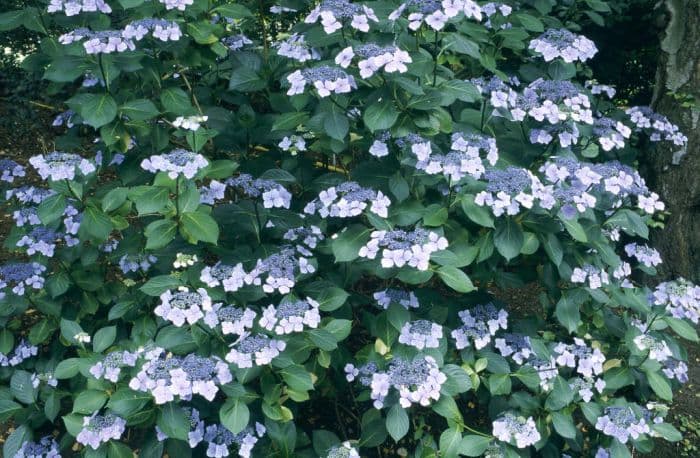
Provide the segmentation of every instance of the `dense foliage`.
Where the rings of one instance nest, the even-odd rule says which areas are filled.
[[[7,209],[16,223],[3,243],[12,256],[0,268],[0,419],[15,426],[4,445],[4,456],[241,456],[509,456],[631,456],[630,449],[651,452],[654,437],[679,441],[680,433],[664,420],[674,389],[687,380],[685,353],[677,338],[697,340],[700,289],[682,279],[646,288],[636,274],[653,275],[660,255],[645,243],[649,226],[661,224],[664,205],[634,169],[639,149],[662,141],[681,146],[687,141],[678,128],[646,107],[617,108],[612,87],[595,83],[586,62],[598,52],[595,44],[579,33],[578,19],[601,21],[609,6],[598,0],[561,4],[551,1],[478,4],[468,0],[350,3],[346,0],[239,3],[193,0],[52,0],[47,4],[0,14],[2,29],[29,25],[47,33],[24,65],[72,94],[54,124],[66,128],[54,151],[36,152],[26,164],[0,160]],[[525,286],[539,293],[537,303],[508,305],[498,291]]]

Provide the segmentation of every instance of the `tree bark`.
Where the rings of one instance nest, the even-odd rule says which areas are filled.
[[[652,107],[675,123],[688,138],[687,146],[661,145],[646,155],[646,174],[650,188],[657,192],[666,204],[670,215],[664,229],[652,231],[652,242],[662,255],[664,262],[661,275],[668,278],[681,276],[700,284],[700,131],[698,127],[700,119],[700,3],[696,0],[665,0],[665,6],[670,14],[661,43],[661,53],[658,66]],[[682,104],[683,100],[691,103]]]

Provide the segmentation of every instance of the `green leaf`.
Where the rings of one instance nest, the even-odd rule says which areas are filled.
[[[393,439],[397,442],[403,438],[409,432],[409,418],[404,408],[400,404],[396,403],[388,411],[386,419],[386,429]]]
[[[297,365],[290,365],[281,370],[280,373],[286,384],[295,391],[304,391],[313,390],[313,384],[311,375],[303,366]]]
[[[494,228],[494,218],[486,207],[479,206],[474,203],[474,196],[469,194],[463,196],[461,200],[461,206],[464,213],[468,218],[478,225],[486,227]]]
[[[557,376],[552,383],[553,388],[545,402],[545,408],[552,411],[560,410],[568,405],[573,401],[574,393],[566,380],[562,376]]]
[[[177,233],[177,223],[173,220],[167,220],[158,220],[151,223],[145,229],[144,234],[146,237],[146,249],[153,250],[165,247],[174,239]]]
[[[113,228],[113,225],[111,220],[106,214],[96,207],[91,206],[87,206],[83,214],[83,218],[79,230],[80,233],[86,234],[99,241],[103,241],[108,238]]]
[[[54,370],[54,377],[59,380],[64,379],[69,379],[75,377],[79,373],[80,365],[80,358],[69,358],[63,360],[59,362]]]
[[[105,212],[109,212],[115,210],[119,208],[123,205],[127,198],[128,194],[128,189],[123,187],[117,187],[108,192],[102,199],[102,210]]]
[[[23,408],[21,405],[11,400],[5,399],[0,399],[0,422],[5,422],[9,419],[16,413],[22,410]]]
[[[32,380],[32,374],[26,371],[20,370],[16,370],[12,375],[10,382],[10,389],[14,397],[19,401],[25,404],[34,404],[37,397],[38,389],[33,387]]]
[[[349,130],[349,122],[347,117],[343,110],[335,104],[330,103],[327,104],[323,113],[323,126],[325,133],[336,140],[343,141]]]
[[[332,319],[324,328],[335,336],[336,340],[339,342],[343,340],[348,337],[351,331],[352,327],[352,321],[344,319]]]
[[[216,7],[213,11],[218,13],[222,16],[235,19],[241,19],[249,17],[253,17],[253,15],[249,9],[242,5],[238,4],[227,4]]]
[[[472,381],[466,371],[461,367],[454,364],[446,364],[440,370],[447,376],[447,380],[442,386],[442,390],[453,396],[467,391],[473,387]],[[402,306],[401,310],[405,310]]]
[[[10,11],[0,14],[0,31],[8,31],[16,28],[21,26],[25,15],[24,10],[21,9],[19,10]],[[13,454],[5,454],[5,456],[13,456]]]
[[[182,285],[181,284],[180,280],[169,275],[154,276],[140,288],[140,291],[149,296],[159,296],[167,290],[176,288]]]
[[[156,213],[161,212],[166,206],[170,200],[170,194],[168,188],[160,186],[141,186],[130,189],[128,195],[130,200],[134,202],[140,215]]]
[[[552,79],[561,81],[568,80],[576,76],[576,68],[575,64],[571,63],[567,63],[562,60],[558,59],[549,64],[548,72]]]
[[[158,427],[168,436],[171,438],[187,441],[190,428],[190,422],[186,412],[174,402],[170,402],[164,405],[158,416],[157,423]]]
[[[219,228],[217,223],[210,215],[200,212],[191,212],[189,213],[182,213],[180,221],[180,231],[184,238],[193,243],[200,241],[216,244],[219,236]]]
[[[552,413],[552,419],[554,428],[558,434],[563,437],[571,439],[575,439],[577,432],[575,425],[570,414],[559,411]]]
[[[441,435],[439,440],[440,452],[440,456],[446,458],[452,458],[457,457],[461,447],[462,437],[461,433],[455,428],[451,428],[444,431]]]
[[[17,453],[22,447],[23,444],[31,439],[31,430],[25,425],[20,425],[6,438],[3,447],[3,457],[15,457]]]
[[[481,56],[478,44],[459,33],[448,33],[443,40],[446,48],[461,54],[465,54],[478,60]]]
[[[698,335],[694,327],[687,322],[683,320],[675,318],[669,317],[665,317],[664,320],[673,330],[677,334],[681,337],[689,341],[698,342]]]
[[[437,272],[439,276],[445,284],[454,290],[463,293],[467,293],[475,290],[476,289],[467,275],[461,270],[452,266],[441,266]]]
[[[100,410],[107,400],[107,395],[104,391],[96,390],[87,390],[78,394],[73,403],[73,413],[84,414],[89,415]]]
[[[465,435],[460,442],[459,451],[460,454],[471,457],[477,457],[482,456],[492,439],[491,438],[478,435]]]
[[[319,303],[319,309],[323,311],[330,312],[336,310],[344,305],[349,295],[347,292],[340,288],[336,287],[325,287],[320,293],[313,298]]]
[[[588,242],[588,238],[584,229],[579,222],[575,219],[568,219],[562,216],[559,217],[568,233],[576,240],[584,243]]]
[[[385,130],[389,129],[394,125],[398,118],[399,113],[395,108],[390,100],[382,100],[384,101],[372,103],[365,111],[363,115],[365,126],[373,132],[379,130]]]
[[[66,103],[84,119],[85,123],[96,129],[109,123],[116,118],[117,112],[117,105],[111,95],[107,94],[103,94],[81,93],[68,100]]]
[[[506,218],[503,222],[496,227],[494,238],[494,244],[499,253],[508,260],[512,259],[520,253],[524,243],[524,234],[519,224],[513,218]]]
[[[47,225],[57,220],[63,216],[66,206],[66,198],[61,194],[56,194],[45,199],[37,208],[37,214],[44,225]]]
[[[348,262],[358,258],[360,248],[365,244],[369,237],[371,230],[359,225],[355,225],[340,233],[331,243],[332,250],[335,257],[335,262]]]
[[[127,418],[139,412],[148,402],[152,401],[153,397],[150,393],[137,391],[134,391],[128,388],[121,388],[112,394],[106,407],[123,418]]]
[[[515,15],[515,16],[523,26],[526,30],[534,32],[544,32],[544,26],[542,22],[538,19],[528,14],[523,13],[519,13]]]
[[[93,351],[96,353],[100,353],[108,348],[114,341],[116,337],[116,326],[111,326],[102,328],[96,332],[93,338]]]
[[[285,113],[278,115],[275,121],[272,126],[271,131],[287,130],[295,130],[298,126],[302,125],[307,122],[309,118],[309,114],[306,112],[291,112],[289,113]]]
[[[493,396],[502,395],[506,395],[511,393],[512,385],[510,378],[510,374],[492,374],[488,379],[488,386],[489,390]]]
[[[476,101],[480,98],[480,92],[473,84],[467,81],[456,79],[452,79],[444,82],[439,86],[440,91],[457,99],[468,103]]]
[[[395,174],[390,177],[389,182],[389,188],[392,193],[396,198],[397,202],[401,202],[407,199],[410,195],[410,191],[408,183],[401,174],[398,170]]]
[[[141,121],[151,119],[159,115],[159,111],[153,102],[147,99],[137,99],[128,102],[122,105],[119,110],[120,110],[121,114],[126,116],[133,121]]]
[[[310,329],[307,333],[311,341],[319,348],[325,351],[334,351],[337,347],[337,342],[334,335],[328,331],[324,329]]]
[[[662,437],[668,441],[673,442],[677,442],[682,440],[683,438],[682,434],[672,425],[668,423],[656,423],[651,425],[651,429],[657,433]]]
[[[247,427],[249,421],[250,413],[246,404],[240,399],[230,399],[226,401],[219,411],[220,422],[233,433],[237,434]]]
[[[166,111],[179,116],[195,115],[195,111],[190,101],[189,95],[181,89],[176,87],[167,88],[162,91],[160,96],[160,100]]]
[[[561,297],[556,306],[555,313],[558,320],[570,333],[573,333],[581,323],[580,306],[585,301],[585,293],[583,290],[575,289],[575,290],[563,292]]]
[[[231,77],[229,83],[229,89],[234,91],[249,92],[260,90],[264,88],[267,82],[261,78],[253,69],[246,67],[239,67],[232,71]]]
[[[75,336],[84,332],[81,326],[77,322],[65,319],[61,319],[60,325],[61,333],[62,337],[73,344],[78,343]]]
[[[556,266],[560,265],[563,259],[563,249],[559,240],[556,235],[549,233],[545,235],[540,234],[540,239],[545,250],[545,251],[550,259]]]
[[[673,396],[671,387],[665,377],[661,375],[657,372],[652,370],[647,370],[645,371],[649,385],[659,398],[666,401],[672,401]]]

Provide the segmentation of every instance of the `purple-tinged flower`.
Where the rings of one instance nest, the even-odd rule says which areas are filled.
[[[20,178],[25,176],[25,168],[19,164],[12,160],[8,159],[0,159],[0,181],[4,181],[9,183],[13,183],[15,178]]]
[[[380,249],[382,250],[381,264],[383,268],[402,267],[406,265],[423,271],[428,269],[431,253],[446,249],[448,245],[448,240],[435,232],[420,228],[408,232],[403,230],[383,231],[373,231],[369,242],[360,249],[358,255],[369,259],[375,259]]]
[[[346,441],[342,443],[332,446],[328,451],[324,458],[360,458],[359,452],[351,445],[350,441]]]
[[[451,335],[456,341],[456,348],[460,350],[469,346],[472,339],[477,350],[483,348],[488,344],[499,329],[507,330],[508,322],[508,313],[502,309],[497,309],[493,303],[486,304],[478,305],[471,309],[460,311],[458,314],[462,322],[460,327],[452,331]]]
[[[95,165],[91,162],[75,154],[56,151],[44,155],[37,155],[33,156],[29,159],[29,163],[35,168],[37,172],[44,180],[48,179],[52,181],[67,180],[74,180],[77,170],[84,176],[88,175],[96,170]]]
[[[573,270],[570,280],[573,283],[585,284],[587,283],[589,288],[594,289],[598,289],[610,283],[608,274],[603,270],[589,264],[585,264],[582,268],[576,267]]]
[[[272,293],[277,290],[282,294],[288,294],[295,285],[295,276],[298,274],[307,274],[315,272],[315,268],[306,257],[298,256],[295,249],[290,246],[285,246],[277,253],[271,255],[264,259],[259,259],[253,269],[245,275],[244,282],[249,285],[262,285],[263,291],[267,293]]]
[[[191,292],[187,287],[179,287],[176,292],[167,291],[160,295],[161,303],[154,310],[155,315],[172,322],[176,326],[181,327],[186,322],[192,325],[204,317],[204,312],[212,310],[212,302],[206,290],[201,288]]]
[[[204,440],[207,444],[206,456],[216,458],[228,457],[232,453],[234,446],[237,450],[238,456],[244,458],[250,458],[252,450],[258,441],[266,432],[266,428],[261,424],[256,422],[255,428],[249,427],[237,434],[234,434],[221,424],[207,426],[204,435]]]
[[[648,418],[645,418],[646,409],[643,409],[641,415],[629,406],[610,406],[605,408],[604,415],[598,418],[595,425],[596,429],[603,432],[604,434],[615,438],[623,444],[627,443],[630,437],[636,440],[643,434],[647,434],[651,432],[650,426],[647,422]]]
[[[40,253],[48,257],[53,257],[56,246],[59,242],[64,241],[68,247],[78,245],[79,240],[73,237],[68,234],[64,234],[44,226],[34,226],[31,231],[20,239],[16,244],[17,247],[26,247],[26,251],[28,255],[32,255],[36,253]]]
[[[629,243],[624,246],[625,253],[629,256],[635,258],[646,267],[654,267],[662,263],[662,260],[660,254],[657,250],[646,245],[641,245],[634,243]]]
[[[376,301],[378,306],[385,310],[388,309],[391,303],[399,304],[400,305],[407,309],[419,307],[419,303],[417,298],[412,291],[390,288],[385,290],[376,292],[372,295]]]
[[[318,213],[322,218],[333,217],[345,218],[359,216],[363,211],[369,207],[369,211],[385,219],[388,215],[388,208],[392,202],[380,191],[375,191],[369,188],[365,188],[354,182],[345,182],[327,189],[320,192],[317,198],[307,204],[304,209],[305,214],[311,214]]]
[[[225,292],[234,292],[241,288],[245,283],[246,273],[241,262],[234,266],[229,265],[219,262],[212,266],[208,266],[203,269],[200,275],[200,281],[204,282],[207,286],[212,287],[223,286]]]
[[[95,450],[99,448],[102,443],[120,439],[126,428],[126,421],[120,417],[113,414],[99,415],[95,412],[90,416],[84,417],[83,422],[83,427],[76,438],[77,442],[86,446],[89,446]]]
[[[0,353],[0,367],[15,366],[19,365],[24,361],[38,354],[38,347],[32,345],[25,340],[23,338],[15,347],[12,352],[7,355]]]
[[[25,293],[25,287],[30,287],[36,290],[43,288],[45,280],[43,275],[47,267],[35,262],[28,262],[26,263],[13,263],[0,266],[0,299],[4,298],[6,294],[5,289],[11,287],[11,292],[22,297]]]
[[[130,389],[152,393],[156,404],[161,404],[175,400],[176,395],[183,400],[190,400],[193,394],[198,394],[212,402],[219,390],[219,386],[224,385],[232,381],[232,376],[228,365],[217,357],[205,357],[194,354],[190,354],[184,357],[166,355],[163,349],[157,349],[146,355],[147,361],[129,383]]]
[[[358,87],[353,76],[347,73],[340,68],[327,66],[321,66],[309,69],[297,70],[286,77],[290,85],[290,89],[286,93],[291,96],[304,93],[305,88],[307,84],[312,85],[317,91],[319,97],[323,98],[329,96],[333,93],[338,94],[347,94]]]
[[[226,360],[240,368],[249,368],[268,364],[286,348],[286,344],[284,341],[273,339],[262,334],[246,335],[237,342],[226,356]]]
[[[595,375],[599,375],[603,373],[603,365],[606,360],[605,355],[597,348],[593,349],[587,346],[583,339],[578,338],[574,338],[574,344],[566,344],[561,342],[556,345],[553,350],[556,355],[556,361],[557,365],[576,369],[576,372],[586,377],[591,378]]]
[[[52,436],[43,436],[39,442],[25,441],[13,457],[14,458],[61,458],[61,455],[59,445]]]
[[[443,330],[442,326],[427,320],[415,320],[417,321],[407,322],[403,325],[398,339],[399,343],[415,347],[419,350],[426,348],[438,348],[443,335]]]
[[[100,12],[105,14],[109,14],[113,11],[110,6],[102,0],[50,0],[47,10],[48,13],[54,13],[63,11],[67,17],[78,15],[82,12],[88,13],[91,12]]]
[[[119,259],[119,266],[123,273],[127,274],[131,272],[138,272],[140,271],[144,273],[148,271],[152,265],[153,265],[157,262],[157,258],[155,256],[147,254],[126,254]]]
[[[230,36],[222,38],[221,43],[225,46],[231,51],[235,51],[239,50],[243,48],[247,45],[253,44],[253,41],[249,39],[246,35],[242,34],[238,34],[236,35]]]
[[[648,334],[641,334],[632,339],[636,347],[641,351],[648,351],[648,357],[652,360],[660,362],[664,362],[673,356],[673,354],[667,343],[663,340],[659,340]]]
[[[420,356],[411,361],[395,358],[390,361],[386,371],[375,371],[370,375],[358,378],[362,384],[371,388],[370,398],[374,400],[374,407],[379,410],[384,406],[384,402],[391,388],[395,389],[399,395],[399,404],[404,408],[410,407],[414,402],[427,407],[433,401],[439,400],[441,387],[447,379],[446,375],[440,371],[436,361],[430,356]],[[364,373],[361,368],[360,374]]]
[[[165,42],[170,41],[178,41],[182,36],[182,32],[179,26],[176,22],[163,19],[146,18],[133,21],[126,25],[122,32],[122,36],[126,39],[132,39],[139,41],[145,37],[150,32],[153,37]]]
[[[636,106],[626,110],[626,114],[630,116],[630,120],[635,126],[637,131],[645,132],[651,141],[656,142],[664,140],[670,141],[677,146],[683,146],[687,144],[688,138],[680,131],[678,126],[673,124],[664,116],[655,112],[649,107]],[[674,158],[674,165],[676,163]]]
[[[408,53],[394,46],[380,46],[373,43],[359,45],[353,49],[351,46],[345,48],[335,57],[335,63],[346,69],[351,64],[352,60],[355,56],[359,57],[358,65],[361,78],[369,78],[383,68],[386,73],[404,73],[408,71],[406,64],[412,63],[412,59]]]
[[[687,319],[697,325],[700,320],[700,287],[682,277],[676,280],[662,283],[658,285],[653,293],[652,299],[654,304],[658,306],[663,306],[674,318]]]
[[[195,0],[158,0],[165,5],[166,10],[176,9],[180,11],[185,11],[186,7],[193,4]]]
[[[40,204],[46,199],[56,194],[56,192],[50,189],[40,188],[32,186],[25,186],[11,189],[6,192],[6,199],[10,199],[14,197],[20,204]]]
[[[274,47],[277,48],[277,54],[281,56],[290,58],[302,63],[311,60],[320,60],[321,56],[318,50],[310,46],[306,43],[304,35],[293,33],[289,37],[274,44]]]
[[[369,21],[378,22],[378,19],[373,10],[367,6],[354,4],[347,0],[323,0],[320,4],[313,9],[306,17],[304,22],[308,24],[312,24],[320,21],[324,31],[328,34],[333,33],[340,29],[349,22],[352,28],[364,32],[369,32]]]
[[[562,58],[565,62],[570,63],[577,61],[584,62],[594,56],[598,51],[595,45],[592,41],[581,35],[577,35],[565,29],[549,29],[537,38],[530,41],[529,48],[542,55],[545,61],[549,62],[557,58]]]
[[[121,371],[121,369],[125,367],[135,367],[138,355],[139,354],[126,351],[116,351],[110,353],[102,360],[93,365],[89,370],[90,374],[94,376],[98,380],[103,378],[117,384]]]
[[[229,186],[237,188],[244,195],[251,198],[255,198],[262,197],[264,208],[290,208],[292,195],[288,190],[278,183],[272,180],[264,179],[253,179],[251,175],[247,174],[241,174],[237,177],[227,179],[225,183]]]
[[[529,336],[520,334],[512,334],[508,333],[503,335],[503,337],[494,339],[494,346],[498,349],[502,356],[506,357],[511,356],[516,363],[522,365],[534,355]]]
[[[674,358],[667,358],[663,363],[663,367],[662,371],[666,377],[668,377],[671,381],[675,378],[678,382],[683,383],[687,383],[689,379],[688,376],[688,367],[686,363],[682,361],[678,360]]]
[[[308,297],[304,300],[282,302],[277,307],[271,305],[264,309],[259,323],[261,327],[269,331],[274,331],[279,336],[303,331],[305,326],[312,328],[317,328],[321,319],[319,312],[319,303]]]
[[[215,303],[209,311],[204,315],[204,321],[209,327],[214,328],[220,325],[224,335],[231,334],[236,334],[242,336],[246,334],[248,329],[252,329],[256,316],[256,312],[248,308],[242,308],[231,306],[224,306],[220,303]]]
[[[204,440],[205,427],[205,423],[200,419],[200,415],[198,410],[192,407],[185,406],[183,408],[188,418],[190,426],[188,433],[188,445],[193,449]],[[158,441],[166,441],[169,437],[156,425],[156,436]]]
[[[526,418],[521,416],[517,416],[511,412],[507,412],[496,419],[493,423],[493,435],[499,440],[508,443],[512,443],[519,448],[525,448],[536,443],[542,438],[537,428],[534,419],[531,417]]]
[[[174,149],[171,152],[159,155],[153,155],[149,158],[142,161],[141,166],[143,169],[152,173],[166,172],[171,179],[176,179],[179,175],[183,175],[186,179],[193,179],[198,171],[208,166],[209,162],[200,154],[182,149]]]
[[[86,53],[90,55],[99,54],[107,54],[124,52],[128,50],[132,51],[136,49],[134,41],[123,37],[121,30],[110,30],[92,31],[86,28],[79,28],[62,35],[58,39],[59,43],[66,45],[83,41],[83,47]]]

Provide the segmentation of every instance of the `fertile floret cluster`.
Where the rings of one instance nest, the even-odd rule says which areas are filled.
[[[458,328],[453,330],[451,335],[455,340],[456,349],[463,349],[469,346],[472,340],[476,349],[484,348],[488,344],[499,329],[507,330],[508,322],[508,314],[504,309],[499,309],[492,303],[478,305],[470,310],[462,310],[458,314],[463,324]]]
[[[122,418],[113,414],[99,415],[95,411],[92,415],[84,417],[83,422],[83,427],[76,438],[77,442],[86,446],[89,446],[96,451],[102,443],[120,439],[126,428],[126,421]]]
[[[437,251],[446,249],[448,245],[448,240],[435,232],[420,228],[409,231],[399,230],[387,231],[373,231],[369,242],[359,249],[359,256],[374,260],[381,249],[381,266],[387,268],[409,266],[424,271],[428,269],[431,254]]]
[[[304,20],[305,23],[310,24],[320,21],[324,31],[328,34],[334,33],[344,27],[348,22],[353,29],[364,32],[369,32],[369,21],[378,22],[378,19],[372,8],[362,5],[353,4],[348,0],[323,0],[318,6],[311,10]]]
[[[517,416],[512,413],[508,412],[493,421],[493,434],[498,440],[509,443],[514,443],[517,448],[524,448],[534,444],[540,440],[541,436],[532,417],[525,418],[521,416]]]
[[[198,172],[209,164],[208,160],[201,155],[193,152],[182,149],[175,149],[168,153],[157,155],[153,155],[149,158],[145,159],[140,163],[143,169],[152,173],[166,172],[171,179],[175,179],[181,175],[188,179],[193,179]]]
[[[282,302],[277,307],[270,305],[263,310],[261,319],[258,321],[261,327],[278,335],[283,335],[303,331],[304,327],[313,328],[317,328],[320,322],[319,303],[308,297],[304,300]]]
[[[370,397],[374,400],[374,408],[381,409],[384,405],[384,401],[393,387],[399,394],[399,404],[404,408],[408,408],[414,403],[426,406],[440,398],[440,389],[447,379],[446,375],[441,372],[435,360],[429,356],[420,356],[411,361],[398,358],[392,359],[386,371],[379,371],[372,362],[360,368],[356,368],[351,364],[346,365],[345,369],[347,381],[352,381],[359,375],[360,384],[371,387]]]
[[[136,375],[129,381],[129,387],[134,390],[151,393],[156,404],[162,404],[173,401],[176,396],[183,400],[190,400],[193,394],[199,394],[210,402],[215,398],[220,386],[225,385],[233,380],[228,365],[217,357],[203,357],[192,353],[184,357],[169,355],[162,349],[157,348],[145,354],[146,361]]]
[[[250,334],[238,341],[226,356],[226,360],[240,368],[249,368],[254,366],[259,366],[268,364],[286,348],[286,344],[284,341],[273,339],[262,334]]]
[[[565,29],[549,29],[537,38],[530,41],[529,49],[541,54],[545,61],[549,62],[557,58],[562,58],[565,62],[570,63],[577,61],[584,62],[594,56],[598,51],[595,45],[592,41],[581,35],[577,35]]]
[[[363,211],[369,207],[369,211],[381,217],[387,218],[388,214],[388,208],[391,203],[388,197],[384,195],[381,191],[375,191],[369,188],[362,187],[357,182],[345,182],[334,186],[320,192],[318,197],[307,204],[304,209],[305,214],[317,214],[323,218],[332,217],[345,218],[359,216]]]

